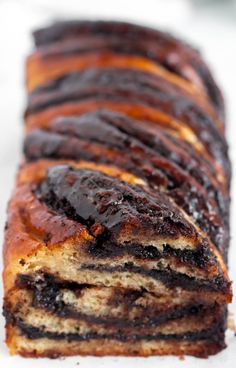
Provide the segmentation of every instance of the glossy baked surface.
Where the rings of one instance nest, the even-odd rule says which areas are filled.
[[[27,59],[27,77],[28,103],[25,115],[26,135],[24,145],[25,160],[19,172],[15,191],[9,204],[4,253],[5,314],[7,321],[7,341],[11,352],[27,356],[53,356],[80,354],[101,355],[124,355],[187,354],[206,357],[224,348],[224,334],[226,322],[226,306],[231,300],[231,285],[227,272],[227,256],[229,237],[229,196],[230,166],[224,132],[224,108],[222,96],[200,54],[184,43],[164,33],[135,25],[112,22],[63,22],[35,32],[36,51]]]

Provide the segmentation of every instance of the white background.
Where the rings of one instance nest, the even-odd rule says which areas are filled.
[[[24,61],[25,57],[32,47],[30,34],[32,30],[55,19],[66,17],[83,18],[102,18],[125,19],[155,26],[168,30],[191,42],[201,49],[224,93],[227,104],[227,133],[232,161],[236,164],[236,42],[236,3],[232,1],[202,0],[189,1],[185,0],[87,0],[83,1],[61,0],[0,0],[0,176],[0,228],[1,244],[5,215],[6,204],[14,184],[14,176],[21,157],[23,121],[22,117],[25,102],[24,87]],[[176,357],[126,358],[88,358],[76,357],[57,360],[39,359],[35,360],[9,356],[4,341],[4,320],[0,316],[0,368],[54,367],[67,368],[85,367],[158,367],[167,368],[189,367],[229,367],[233,368],[236,364],[236,338],[230,330],[227,334],[228,348],[218,355],[205,360],[187,357],[183,361]],[[230,274],[232,279],[236,280],[235,262],[236,258],[236,248],[234,243],[236,238],[236,229],[234,225],[236,217],[235,192],[235,180],[232,184],[233,205],[232,210],[232,235],[230,255]],[[235,302],[229,309],[234,313]],[[2,299],[2,290],[0,286],[0,299]]]

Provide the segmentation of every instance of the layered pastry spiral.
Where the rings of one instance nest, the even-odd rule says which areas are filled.
[[[4,286],[5,290],[4,311],[6,322],[7,343],[12,354],[37,357],[41,356],[54,357],[65,355],[142,355],[187,354],[202,357],[217,353],[225,347],[227,305],[232,299],[231,283],[227,271],[227,254],[229,242],[229,205],[230,165],[225,137],[224,105],[221,93],[198,51],[169,35],[152,29],[126,23],[113,22],[65,21],[34,32],[36,49],[26,60],[26,81],[28,97],[25,119],[24,159],[17,176],[16,188],[9,203],[4,246]]]

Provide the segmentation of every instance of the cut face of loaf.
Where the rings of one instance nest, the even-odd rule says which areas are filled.
[[[196,292],[212,293],[213,298],[222,298],[227,300],[230,287],[222,258],[216,248],[200,231],[172,200],[163,193],[155,191],[139,184],[131,184],[97,170],[86,169],[86,162],[78,168],[67,165],[53,166],[44,172],[44,178],[39,182],[28,181],[20,185],[13,201],[13,206],[16,210],[17,222],[21,222],[30,242],[31,237],[37,241],[37,253],[25,260],[21,270],[33,271],[41,268],[66,280],[90,284],[94,278],[99,285],[130,287],[165,293],[181,288],[186,295]],[[50,244],[59,243],[51,249]],[[31,167],[35,172],[37,167]],[[105,169],[109,172],[109,167]]]
[[[7,232],[6,263],[15,270],[11,280],[9,270],[5,270],[6,284],[10,292],[5,303],[5,313],[9,325],[14,325],[14,332],[9,328],[8,341],[15,340],[11,347],[24,355],[31,354],[24,346],[34,340],[37,348],[45,341],[46,347],[52,340],[77,342],[77,352],[87,352],[81,348],[81,341],[115,339],[126,348],[131,340],[140,345],[140,341],[153,341],[154,351],[145,345],[142,355],[160,351],[160,344],[165,346],[164,352],[170,351],[170,340],[174,345],[194,341],[202,344],[203,337],[208,339],[209,351],[216,351],[224,346],[215,341],[221,337],[225,322],[225,312],[222,308],[216,313],[217,303],[227,303],[230,293],[230,284],[218,251],[199,231],[192,222],[166,194],[147,187],[141,179],[106,166],[92,165],[87,162],[62,164],[56,167],[54,162],[41,161],[25,165],[19,174],[18,187],[10,205],[12,215]],[[17,233],[17,239],[12,243],[12,235]],[[38,354],[43,355],[43,350],[39,347]],[[56,353],[63,354],[63,348]],[[11,263],[7,261],[7,257],[11,257]],[[25,336],[19,340],[18,334]],[[196,355],[206,355],[202,352]]]
[[[216,304],[211,305],[200,300],[194,302],[189,299],[184,302],[177,297],[171,299],[167,297],[158,297],[150,293],[130,289],[99,287],[92,287],[88,285],[78,285],[70,283],[63,283],[46,274],[38,274],[35,278],[23,276],[18,279],[18,286],[26,288],[14,292],[12,298],[15,302],[15,308],[10,309],[6,303],[6,316],[9,322],[14,322],[16,332],[22,332],[25,336],[20,344],[23,348],[25,341],[36,340],[37,345],[43,339],[50,344],[53,339],[60,343],[65,340],[75,343],[79,346],[82,341],[96,340],[99,344],[102,339],[114,340],[127,346],[132,341],[136,346],[143,340],[161,342],[165,344],[171,341],[176,345],[180,339],[190,343],[209,339],[209,346],[217,342],[222,333],[222,326],[225,322],[225,312],[223,308]]]
[[[36,51],[27,59],[27,79],[28,101],[25,117],[24,159],[17,176],[16,188],[9,204],[4,247],[4,314],[6,318],[7,343],[12,354],[35,357],[53,357],[78,354],[87,355],[131,355],[140,356],[174,354],[185,354],[206,357],[223,349],[228,305],[232,297],[231,283],[227,271],[227,257],[229,238],[229,185],[231,173],[224,133],[224,106],[221,94],[199,53],[171,36],[148,28],[117,22],[72,22],[59,23],[35,32]]]

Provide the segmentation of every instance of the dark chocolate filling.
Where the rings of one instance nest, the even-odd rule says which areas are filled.
[[[129,146],[122,148],[110,147],[110,144],[94,142],[90,139],[72,137],[59,134],[36,130],[30,133],[26,139],[25,144],[25,153],[28,159],[33,160],[44,157],[58,159],[65,159],[84,160],[115,165],[127,171],[129,171],[148,181],[151,187],[162,186],[167,187],[169,195],[182,207],[211,238],[221,251],[227,247],[228,241],[227,239],[228,235],[226,230],[219,231],[222,227],[228,217],[228,200],[223,197],[220,191],[214,191],[213,199],[208,187],[206,190],[189,175],[184,171],[166,159],[160,156],[156,153],[143,147],[133,140],[131,148],[131,138]],[[216,205],[220,203],[220,208]]]
[[[192,147],[182,140],[171,135],[162,128],[148,121],[138,121],[124,114],[104,109],[98,109],[98,110],[78,116],[59,117],[53,121],[49,132],[56,133],[70,137],[74,137],[106,145],[113,148],[125,150],[141,144],[146,148],[154,150],[155,154],[159,154],[185,170],[197,180],[202,185],[208,190],[209,194],[215,198],[215,194],[216,189],[211,182],[211,179],[215,174],[211,164],[202,157],[196,154]],[[32,133],[27,138],[25,142],[25,152],[28,159],[34,159],[34,156],[31,157],[31,151],[29,149],[31,142],[30,137]],[[36,153],[34,149],[32,153]],[[109,141],[107,138],[109,135]]]
[[[177,39],[166,33],[146,27],[123,22],[83,21],[75,21],[58,22],[46,28],[37,30],[34,34],[35,42],[37,46],[46,45],[59,41],[74,39],[78,41],[77,47],[70,49],[70,54],[74,52],[82,52],[83,48],[88,52],[89,49],[94,52],[100,43],[99,51],[102,45],[108,50],[113,50],[120,53],[141,55],[160,63],[167,69],[186,79],[196,82],[184,72],[188,69],[186,65],[193,69],[201,79],[214,106],[221,117],[224,118],[224,104],[222,96],[208,68],[197,51],[182,41]],[[60,56],[66,53],[66,43],[59,43]],[[173,52],[178,56],[175,60],[171,56]]]
[[[122,230],[129,224],[133,224],[129,230],[134,234],[145,234],[148,229],[157,236],[168,236],[174,239],[180,235],[190,237],[196,242],[197,238],[200,243],[196,247],[195,260],[197,255],[199,258],[198,264],[206,266],[207,262],[213,264],[216,262],[215,256],[211,252],[206,240],[199,238],[193,226],[188,222],[174,205],[169,200],[164,193],[154,192],[146,192],[139,186],[130,185],[126,183],[97,171],[81,169],[82,170],[74,169],[66,165],[49,168],[46,178],[38,188],[36,192],[39,199],[45,203],[51,209],[74,220],[86,225],[92,236],[96,237],[95,243],[98,249],[104,250],[104,244],[111,244],[116,243],[116,240]],[[188,260],[189,253],[187,252],[182,254],[182,258]],[[97,233],[97,228],[98,224],[100,228],[99,233]]]
[[[33,306],[36,308],[42,308],[53,313],[62,318],[71,318],[77,320],[83,320],[92,323],[104,325],[109,326],[116,326],[117,328],[136,327],[145,327],[158,325],[170,320],[173,320],[188,316],[199,315],[205,316],[204,315],[207,309],[207,307],[201,304],[194,303],[186,306],[164,311],[156,316],[149,316],[149,314],[153,314],[154,310],[150,308],[146,308],[141,311],[136,318],[132,320],[112,317],[108,316],[104,317],[97,317],[94,315],[90,315],[78,312],[69,306],[65,306],[58,305],[57,301],[50,306],[45,304],[45,295],[43,294],[37,293],[34,298]],[[213,314],[215,310],[212,307]]]
[[[131,262],[127,262],[121,266],[109,266],[101,264],[100,265],[90,264],[85,264],[81,265],[81,269],[95,270],[99,272],[107,272],[111,273],[118,272],[128,272],[137,273],[160,281],[165,284],[168,288],[172,289],[176,287],[180,287],[187,290],[192,291],[192,290],[197,291],[221,291],[225,293],[229,293],[229,283],[225,279],[223,274],[219,275],[211,280],[199,279],[183,274],[166,269],[160,270],[153,269],[149,270],[142,267],[136,266]]]
[[[33,297],[32,306],[35,308],[42,308],[59,316],[59,317],[66,318],[80,319],[88,322],[116,326],[120,328],[124,328],[130,326],[136,327],[139,326],[152,326],[171,320],[194,315],[205,315],[203,314],[211,309],[214,314],[216,306],[213,304],[207,304],[202,301],[189,303],[183,306],[176,306],[171,308],[158,310],[152,306],[150,307],[145,307],[135,304],[136,299],[145,295],[146,291],[142,290],[124,289],[114,288],[114,293],[109,303],[111,305],[116,306],[121,303],[125,303],[127,307],[127,311],[132,309],[134,307],[139,308],[139,312],[133,320],[113,317],[109,316],[103,317],[99,317],[82,313],[77,311],[71,306],[66,304],[61,298],[61,289],[67,289],[71,290],[79,297],[81,290],[90,286],[86,285],[81,285],[58,280],[50,274],[42,274],[41,279],[37,282],[35,281],[33,276],[20,274],[17,279],[17,286],[21,288],[25,288],[33,291]],[[7,311],[7,305],[5,309]]]
[[[114,164],[147,180],[154,187],[160,185],[167,187],[169,193],[179,206],[183,208],[210,237],[213,242],[217,245],[222,254],[226,253],[228,242],[228,214],[229,200],[223,194],[220,189],[212,186],[207,174],[207,167],[203,173],[197,168],[202,166],[185,156],[184,171],[179,163],[183,161],[183,153],[179,158],[174,147],[168,148],[167,144],[164,145],[165,152],[164,155],[158,135],[145,131],[140,123],[135,123],[124,115],[105,111],[100,111],[92,114],[86,114],[80,117],[75,117],[56,120],[50,132],[38,130],[31,132],[25,140],[25,153],[28,159],[36,159],[42,157],[55,158],[82,159],[100,163]],[[197,175],[197,181],[193,178]],[[194,170],[195,176],[191,175]]]
[[[99,334],[95,332],[85,333],[87,334],[71,333],[61,333],[53,332],[34,327],[34,326],[25,324],[24,322],[19,320],[15,324],[20,330],[23,335],[30,339],[35,339],[46,338],[56,340],[79,341],[87,341],[95,339],[98,340],[102,339],[117,340],[123,342],[142,341],[163,340],[167,341],[176,340],[194,341],[203,340],[209,340],[216,343],[222,342],[224,335],[224,329],[220,326],[216,326],[213,328],[196,332],[191,332],[191,331],[181,334],[164,334],[160,333],[143,335],[133,334],[124,334],[119,332],[110,334]]]
[[[151,245],[146,245],[144,246],[139,244],[131,243],[126,242],[126,243],[121,245],[114,242],[99,239],[97,242],[90,243],[88,247],[88,252],[91,256],[99,259],[104,258],[110,258],[120,256],[127,254],[134,256],[138,259],[158,260],[162,258],[175,257],[182,263],[201,268],[203,269],[209,266],[212,262],[211,258],[212,256],[209,248],[203,245],[196,250],[182,249],[175,249],[168,245],[163,245],[163,251],[158,250],[157,248]]]
[[[175,238],[179,235],[191,237],[195,240],[198,236],[193,226],[184,218],[182,214],[174,205],[164,193],[156,192],[146,192],[143,188],[136,185],[131,185],[97,171],[85,169],[75,169],[67,165],[62,165],[49,168],[46,178],[38,188],[36,194],[41,201],[45,203],[51,209],[85,225],[91,229],[94,224],[101,224],[106,230],[110,232],[109,238],[114,240],[118,231],[128,223],[135,224],[134,232],[150,230],[154,231],[155,235],[164,235]]]
[[[85,99],[90,99],[96,97],[95,99],[122,100],[139,103],[150,106],[158,107],[158,109],[179,120],[184,122],[191,127],[206,148],[217,160],[224,168],[228,161],[227,150],[227,144],[223,135],[217,128],[215,123],[211,116],[203,111],[200,107],[178,92],[170,91],[170,88],[166,88],[166,81],[155,83],[156,77],[149,73],[127,69],[121,69],[117,68],[111,69],[94,69],[71,73],[58,78],[43,85],[29,95],[29,101],[27,113],[34,113],[46,108],[59,104],[71,101],[79,101]]]
[[[12,324],[20,329],[21,333],[30,339],[35,339],[46,338],[55,340],[80,341],[88,341],[94,339],[98,340],[101,339],[107,339],[116,340],[124,342],[139,341],[144,340],[148,341],[155,340],[186,340],[191,341],[206,340],[210,340],[211,342],[220,343],[224,344],[224,334],[226,326],[226,315],[220,318],[218,322],[211,327],[211,328],[195,332],[190,331],[185,333],[179,334],[171,334],[155,333],[151,334],[123,333],[119,330],[115,333],[105,334],[99,334],[96,332],[90,332],[85,334],[75,333],[63,333],[47,331],[46,328],[38,328],[31,325],[26,324],[23,320],[5,309],[4,315],[5,315],[8,324]]]

